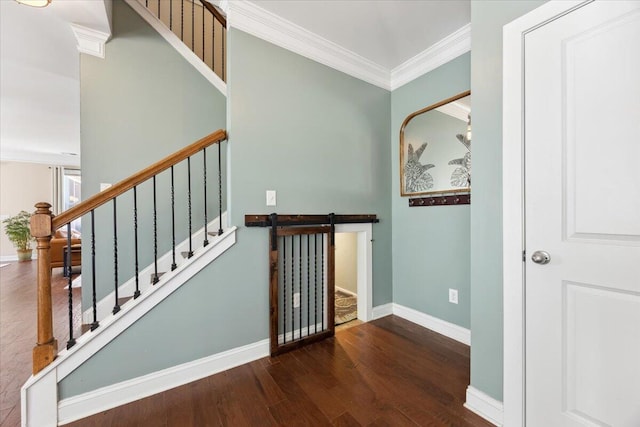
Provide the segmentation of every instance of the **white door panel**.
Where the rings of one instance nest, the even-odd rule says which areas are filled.
[[[526,354],[526,418],[528,426],[580,426],[584,425],[640,427],[640,173],[637,168],[640,157],[640,1],[595,1],[532,31],[525,36],[525,142]],[[550,253],[551,261],[548,265],[534,264],[530,257],[537,249]]]

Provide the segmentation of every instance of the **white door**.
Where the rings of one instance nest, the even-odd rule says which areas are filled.
[[[524,137],[525,141],[525,263],[526,333],[525,346],[526,422],[529,427],[584,426],[640,427],[640,0],[628,1],[598,1],[585,5],[526,34],[524,39],[525,83]],[[535,251],[546,251],[550,257],[548,264],[533,262]],[[544,262],[543,254],[537,253],[537,261]]]

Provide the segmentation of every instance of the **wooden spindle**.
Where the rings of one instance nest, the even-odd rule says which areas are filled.
[[[51,261],[50,244],[53,232],[52,227],[52,219],[51,204],[42,202],[35,205],[36,211],[32,216],[30,222],[32,235],[37,241],[37,343],[33,350],[33,375],[37,374],[54,360],[57,354],[58,343],[53,334],[52,302],[51,291]]]

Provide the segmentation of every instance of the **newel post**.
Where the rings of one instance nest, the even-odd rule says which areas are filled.
[[[57,341],[53,335],[52,303],[51,290],[51,265],[50,242],[53,234],[51,204],[42,202],[35,205],[36,211],[31,217],[30,222],[32,235],[37,241],[37,339],[37,343],[33,350],[33,374],[36,374],[52,362],[57,354]]]

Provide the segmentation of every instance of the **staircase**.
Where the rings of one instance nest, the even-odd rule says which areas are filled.
[[[22,388],[22,423],[31,426],[51,425],[58,419],[59,411],[56,388],[58,383],[234,244],[236,228],[227,226],[224,212],[222,164],[222,144],[226,137],[226,131],[218,130],[101,192],[57,216],[52,216],[49,203],[38,203],[31,219],[31,233],[37,240],[38,268],[38,338],[33,353],[33,375]],[[71,222],[83,217],[84,236],[83,245],[82,275],[84,307],[90,306],[82,314],[74,312],[72,276],[68,277],[68,325],[69,335],[65,350],[57,354],[57,341],[53,334],[51,294],[51,238],[57,229],[66,229],[70,240]],[[160,246],[169,247],[168,251],[160,255]],[[125,271],[132,271],[133,275],[122,278]],[[143,206],[152,214],[142,215]],[[80,317],[84,320],[81,328],[77,323]],[[177,243],[176,236],[187,236]],[[211,220],[212,210],[218,215]],[[105,264],[113,267],[105,272]]]
[[[174,34],[212,70],[224,81],[225,77],[225,55],[226,17],[222,11],[206,0],[135,0],[143,6],[167,28]]]

